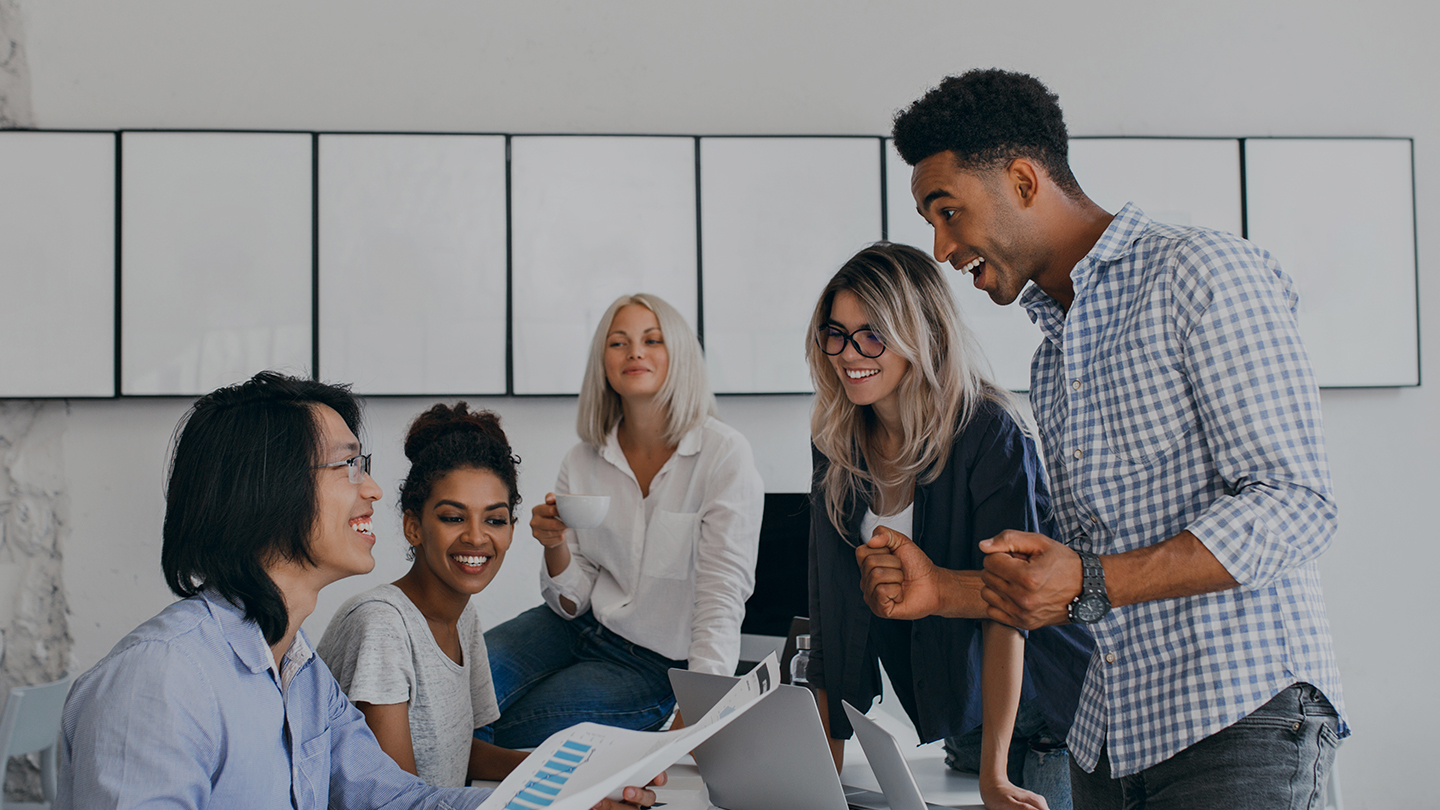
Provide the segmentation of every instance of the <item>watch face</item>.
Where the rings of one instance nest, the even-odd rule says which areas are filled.
[[[1096,623],[1110,611],[1108,601],[1098,594],[1084,594],[1074,603],[1071,613],[1073,621],[1084,623]]]

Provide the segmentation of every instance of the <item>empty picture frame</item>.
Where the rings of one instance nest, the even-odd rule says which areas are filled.
[[[1116,213],[1128,202],[1133,202],[1153,221],[1209,228],[1243,235],[1240,142],[1236,139],[1138,138],[1073,138],[1069,144],[1069,163],[1075,178],[1088,197],[1110,213]]]
[[[1414,386],[1419,384],[1417,294],[1412,140],[1406,139],[1247,139],[1245,143],[1248,237],[1271,253],[1298,285],[1300,330],[1320,387]]]
[[[1041,340],[1041,332],[1029,319],[1027,311],[1017,303],[1002,307],[994,303],[985,292],[974,288],[971,277],[946,264],[940,267],[952,289],[962,321],[971,331],[998,384],[1012,391],[1029,390],[1031,360]],[[887,138],[886,145],[886,196],[888,237],[889,241],[913,246],[933,256],[933,228],[920,216],[910,189],[911,167],[905,164]]]
[[[312,360],[312,235],[313,231],[312,136],[304,133],[126,132],[122,134],[121,392],[130,395],[194,395],[240,381],[267,367],[306,377]]]
[[[700,139],[703,294],[706,351],[712,386],[717,393],[798,393],[813,390],[804,354],[810,318],[825,283],[856,251],[882,237],[882,199],[880,139],[870,137],[708,137]]]
[[[655,294],[675,307],[695,329],[697,325],[697,241],[694,137],[552,136],[514,136],[511,141],[511,181],[513,394],[578,394],[593,335],[606,308],[619,296],[643,292]]]
[[[0,134],[0,228],[5,270],[0,275],[0,397],[106,397],[115,395],[115,137],[114,133],[9,132]]]
[[[506,153],[504,135],[323,134],[319,138],[319,372],[322,379],[349,382],[357,393],[391,395],[506,394],[507,287]]]

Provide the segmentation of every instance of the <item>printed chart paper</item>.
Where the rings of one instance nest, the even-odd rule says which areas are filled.
[[[605,797],[620,801],[624,786],[646,783],[746,711],[780,683],[777,656],[773,653],[733,686],[726,696],[697,722],[682,730],[666,732],[635,731],[592,723],[581,723],[552,735],[535,749],[496,789],[480,807],[490,810],[587,810]]]

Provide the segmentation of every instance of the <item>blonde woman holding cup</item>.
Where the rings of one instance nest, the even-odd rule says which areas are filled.
[[[745,602],[753,588],[764,489],[746,438],[718,420],[701,349],[692,330],[674,308],[654,295],[640,294],[618,298],[602,317],[591,347],[580,398],[577,430],[582,440],[563,460],[554,492],[532,510],[531,531],[545,549],[540,575],[543,604],[485,633],[501,718],[475,735],[508,748],[533,747],[553,732],[585,720],[636,729],[659,729],[675,706],[667,672],[671,666],[731,676],[736,668]],[[557,506],[556,495],[609,496],[610,504],[594,528],[567,524],[563,516],[576,517],[569,504]]]

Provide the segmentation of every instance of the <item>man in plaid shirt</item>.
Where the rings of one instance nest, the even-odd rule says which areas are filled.
[[[937,568],[903,537],[860,549],[867,600],[880,616],[946,615],[964,590],[980,587],[992,618],[1024,629],[1073,621],[1088,625],[1097,641],[1069,742],[1074,807],[1088,808],[1299,808],[1317,805],[1340,738],[1349,734],[1316,562],[1334,534],[1337,520],[1323,438],[1318,390],[1297,330],[1295,286],[1268,253],[1229,233],[1154,223],[1132,204],[1112,216],[1086,197],[1069,170],[1067,136],[1057,98],[1032,76],[981,69],[947,80],[895,117],[895,146],[913,170],[912,188],[920,213],[935,229],[935,257],[972,276],[974,285],[1002,306],[1019,298],[1045,336],[1032,362],[1031,401],[1043,443],[1061,538],[1007,531],[980,545],[988,555],[982,580]]]

